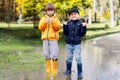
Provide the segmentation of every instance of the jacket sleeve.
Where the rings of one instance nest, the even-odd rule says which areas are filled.
[[[44,16],[40,21],[38,28],[39,30],[44,31],[47,26],[47,21],[46,23]]]
[[[61,28],[61,24],[58,18],[55,18],[53,22],[51,24],[53,28],[55,31],[59,31]]]
[[[85,35],[87,30],[86,26],[83,26],[81,23],[81,31],[80,35],[83,36]]]
[[[68,25],[63,24],[63,31],[64,35],[68,36],[69,32],[69,30]]]

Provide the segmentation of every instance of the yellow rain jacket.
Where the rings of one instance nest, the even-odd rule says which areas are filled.
[[[41,39],[44,40],[59,40],[59,30],[61,29],[61,25],[59,19],[55,16],[50,17],[46,15],[47,16],[42,17],[41,19],[38,27],[40,31],[41,29],[42,33]],[[49,24],[46,22],[46,18],[53,18],[53,22],[49,23]]]

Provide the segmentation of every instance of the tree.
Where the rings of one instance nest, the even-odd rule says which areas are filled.
[[[114,27],[115,26],[114,17],[114,11],[113,0],[110,0],[110,9],[111,19],[110,17],[111,23],[111,27]]]
[[[103,20],[103,0],[100,0],[100,22],[104,21]]]
[[[119,25],[119,15],[120,11],[119,13],[120,4],[120,0],[119,1],[117,0],[114,1],[115,11],[114,10],[115,15],[116,25]]]
[[[118,7],[118,12],[117,10],[119,16],[120,10],[120,0],[119,0]],[[119,25],[119,17],[118,15],[117,21],[117,25]]]
[[[5,1],[3,0],[0,2],[0,20],[2,21],[3,18],[4,20],[4,16],[3,15],[5,11],[4,9]]]
[[[16,4],[15,4],[14,0],[1,0],[0,3],[0,18],[1,16],[0,20],[3,21],[8,21],[6,22],[10,21],[14,21],[15,19],[16,14],[15,7]],[[8,20],[9,19],[11,20]]]
[[[97,13],[96,4],[96,0],[94,0],[94,6],[93,4],[94,10],[94,22],[97,22]]]
[[[10,28],[10,22],[13,21],[15,19],[15,16],[14,15],[16,15],[16,13],[14,9],[15,9],[13,3],[14,3],[14,0],[2,0],[0,1],[0,16],[1,18],[0,19],[1,19],[1,21],[5,21],[6,23],[8,23],[8,26]],[[13,14],[15,14],[13,15]]]
[[[44,10],[45,6],[48,2],[52,2],[55,6],[58,12],[62,12],[63,16],[64,14],[63,18],[64,16],[67,17],[67,13],[70,8],[74,6],[76,6],[80,8],[80,7],[84,6],[85,7],[89,7],[89,3],[90,5],[89,0],[63,0],[65,1],[61,0],[24,0],[23,5],[22,3],[22,8],[23,8],[22,12],[24,15],[25,16],[32,16],[32,15],[34,12],[35,9],[37,13],[40,13]],[[21,3],[17,0],[15,0],[19,3]]]
[[[88,15],[89,13],[88,19],[88,23],[91,24],[92,22],[92,10],[93,9],[89,8],[89,12]]]

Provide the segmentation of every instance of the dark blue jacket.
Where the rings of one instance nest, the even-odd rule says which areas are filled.
[[[74,20],[76,21],[71,20],[69,21],[68,21],[67,25],[63,25],[64,36],[65,34],[66,36],[66,43],[69,44],[74,45],[81,44],[81,40],[82,36],[84,36],[86,33],[86,26],[83,26],[80,20]]]

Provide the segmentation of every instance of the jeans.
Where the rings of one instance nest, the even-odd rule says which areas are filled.
[[[67,61],[70,62],[72,62],[73,58],[74,54],[75,55],[75,59],[77,63],[82,63],[81,54],[81,44],[76,45],[72,45],[68,44],[66,45],[68,52]]]

